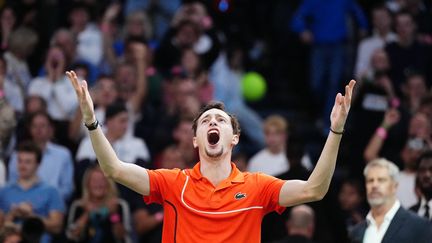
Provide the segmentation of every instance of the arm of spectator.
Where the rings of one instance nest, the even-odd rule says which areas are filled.
[[[89,132],[89,133],[93,148],[98,159],[100,165],[105,175],[143,195],[148,195],[150,190],[149,181],[149,177],[146,169],[131,163],[127,163],[120,161],[112,147],[99,126],[98,128]],[[87,82],[79,83],[78,79],[74,71],[66,72],[73,85],[79,101],[81,111],[83,115],[83,119],[86,124],[93,124],[96,120],[94,112],[93,103],[88,90]]]
[[[367,163],[372,160],[378,158],[381,149],[384,144],[385,140],[386,139],[388,130],[397,123],[398,123],[400,119],[400,115],[399,111],[395,108],[392,108],[385,113],[383,122],[381,124],[373,135],[365,149],[363,155],[366,162]]]
[[[48,216],[44,218],[42,218],[42,220],[45,226],[45,230],[50,233],[57,234],[61,233],[63,226],[63,220],[64,214],[60,212],[56,211],[53,211],[49,212]]]
[[[114,68],[116,63],[116,57],[115,52],[113,48],[113,29],[115,28],[114,24],[113,24],[116,19],[118,16],[121,9],[121,5],[120,4],[115,2],[110,5],[106,10],[103,16],[100,28],[102,32],[103,38],[103,50],[104,56],[106,59],[111,68]]]
[[[132,48],[133,48],[134,55],[136,67],[135,67],[137,74],[137,89],[132,98],[131,97],[131,102],[133,110],[136,113],[140,112],[141,107],[142,103],[145,98],[147,94],[147,77],[145,72],[147,67],[146,62],[146,58],[148,54],[147,47],[143,44],[139,43],[135,43]]]
[[[163,219],[163,213],[159,212],[155,214],[150,214],[147,209],[142,208],[141,209],[137,209],[133,214],[134,230],[140,235],[145,234],[150,231],[152,230],[162,223]]]
[[[345,86],[345,94],[343,97],[339,92],[336,96],[334,105],[330,116],[331,122],[331,131],[324,146],[323,150],[314,169],[307,181],[295,180],[287,180],[282,187],[279,197],[279,204],[282,206],[289,206],[312,201],[321,200],[327,192],[333,175],[340,143],[344,129],[345,124],[350,108],[353,89],[355,85],[355,81],[351,80],[349,84]]]
[[[291,24],[291,28],[294,32],[299,33],[301,33],[307,30],[306,18],[311,15],[311,13],[313,5],[313,1],[309,0],[305,0],[299,7],[292,18]]]

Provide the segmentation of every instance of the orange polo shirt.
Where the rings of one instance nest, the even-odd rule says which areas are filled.
[[[232,171],[229,177],[221,182],[217,187],[213,186],[210,181],[201,175],[199,162],[193,169],[182,170],[178,169],[166,170],[168,169],[148,170],[150,185],[150,196],[144,196],[145,203],[158,203],[164,206],[163,242],[203,242],[207,243],[216,242],[260,242],[261,234],[261,222],[264,215],[272,211],[283,212],[285,208],[279,205],[279,194],[284,181],[261,173],[244,173],[238,170],[232,162]]]

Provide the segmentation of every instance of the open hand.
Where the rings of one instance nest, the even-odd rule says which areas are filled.
[[[334,131],[339,132],[343,132],[345,124],[350,108],[351,104],[351,100],[354,86],[355,86],[356,82],[355,80],[351,80],[348,85],[345,86],[345,96],[340,93],[337,94],[335,99],[335,103],[332,110],[330,118],[331,122],[331,129]]]
[[[66,74],[71,82],[75,90],[77,97],[79,101],[80,109],[85,123],[88,124],[94,123],[96,119],[94,113],[93,101],[89,93],[88,86],[87,82],[84,79],[82,82],[78,81],[77,74],[73,71],[67,71]]]

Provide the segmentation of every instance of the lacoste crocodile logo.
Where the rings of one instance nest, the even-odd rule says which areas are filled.
[[[240,199],[246,198],[247,194],[246,196],[246,193],[239,192],[235,194],[235,199],[238,200],[242,200]]]

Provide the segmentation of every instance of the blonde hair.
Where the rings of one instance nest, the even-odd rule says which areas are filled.
[[[100,165],[96,165],[92,167],[89,167],[85,172],[83,177],[82,186],[82,198],[85,202],[86,201],[90,200],[89,183],[90,177],[92,173],[97,172],[103,173],[103,172],[99,166]],[[103,177],[107,180],[108,186],[108,191],[104,199],[107,200],[109,199],[118,197],[118,191],[114,181],[106,177]]]
[[[275,127],[278,132],[287,132],[288,127],[288,123],[286,119],[283,117],[279,115],[271,115],[265,119],[263,126],[264,131],[267,131],[271,127]]]

